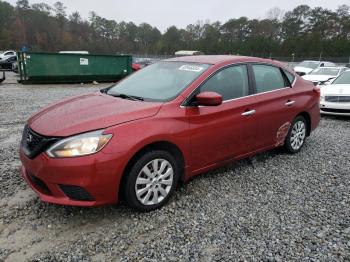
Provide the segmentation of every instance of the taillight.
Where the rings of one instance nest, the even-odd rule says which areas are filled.
[[[317,95],[318,98],[320,98],[321,94],[321,90],[319,86],[315,86],[313,89],[313,90]]]

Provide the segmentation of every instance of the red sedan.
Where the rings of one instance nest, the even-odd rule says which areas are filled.
[[[169,199],[179,181],[186,181],[196,175],[234,160],[245,158],[283,145],[289,153],[296,153],[301,150],[307,138],[320,122],[319,89],[310,82],[304,80],[282,64],[271,60],[250,57],[228,56],[197,56],[170,59],[156,63],[132,75],[120,82],[100,92],[70,98],[45,108],[30,118],[24,130],[20,153],[23,177],[43,201],[64,205],[91,206],[115,203],[122,198],[131,207],[141,210],[152,210],[163,206]]]

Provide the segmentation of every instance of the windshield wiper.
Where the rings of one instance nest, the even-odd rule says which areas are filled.
[[[110,88],[103,88],[105,89],[101,89],[100,92],[104,94],[108,94],[107,93]]]
[[[144,98],[136,96],[124,94],[119,93],[115,94],[109,94],[111,93],[107,94],[110,95],[114,97],[118,97],[123,99],[127,99],[137,101],[144,101]]]

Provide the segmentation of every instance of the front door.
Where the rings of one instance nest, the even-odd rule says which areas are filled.
[[[223,96],[223,104],[214,107],[206,106],[190,106],[186,108],[186,113],[189,119],[191,134],[191,162],[193,171],[206,167],[212,164],[238,156],[252,151],[254,147],[255,138],[257,131],[257,123],[254,109],[251,105],[255,104],[255,98],[250,96],[250,85],[246,65],[238,65],[224,68],[216,73],[197,89],[196,94],[200,92],[209,91],[217,92]]]

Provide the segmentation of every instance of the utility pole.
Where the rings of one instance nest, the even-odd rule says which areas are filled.
[[[321,61],[323,53],[323,51],[321,51],[319,58],[319,63]]]

